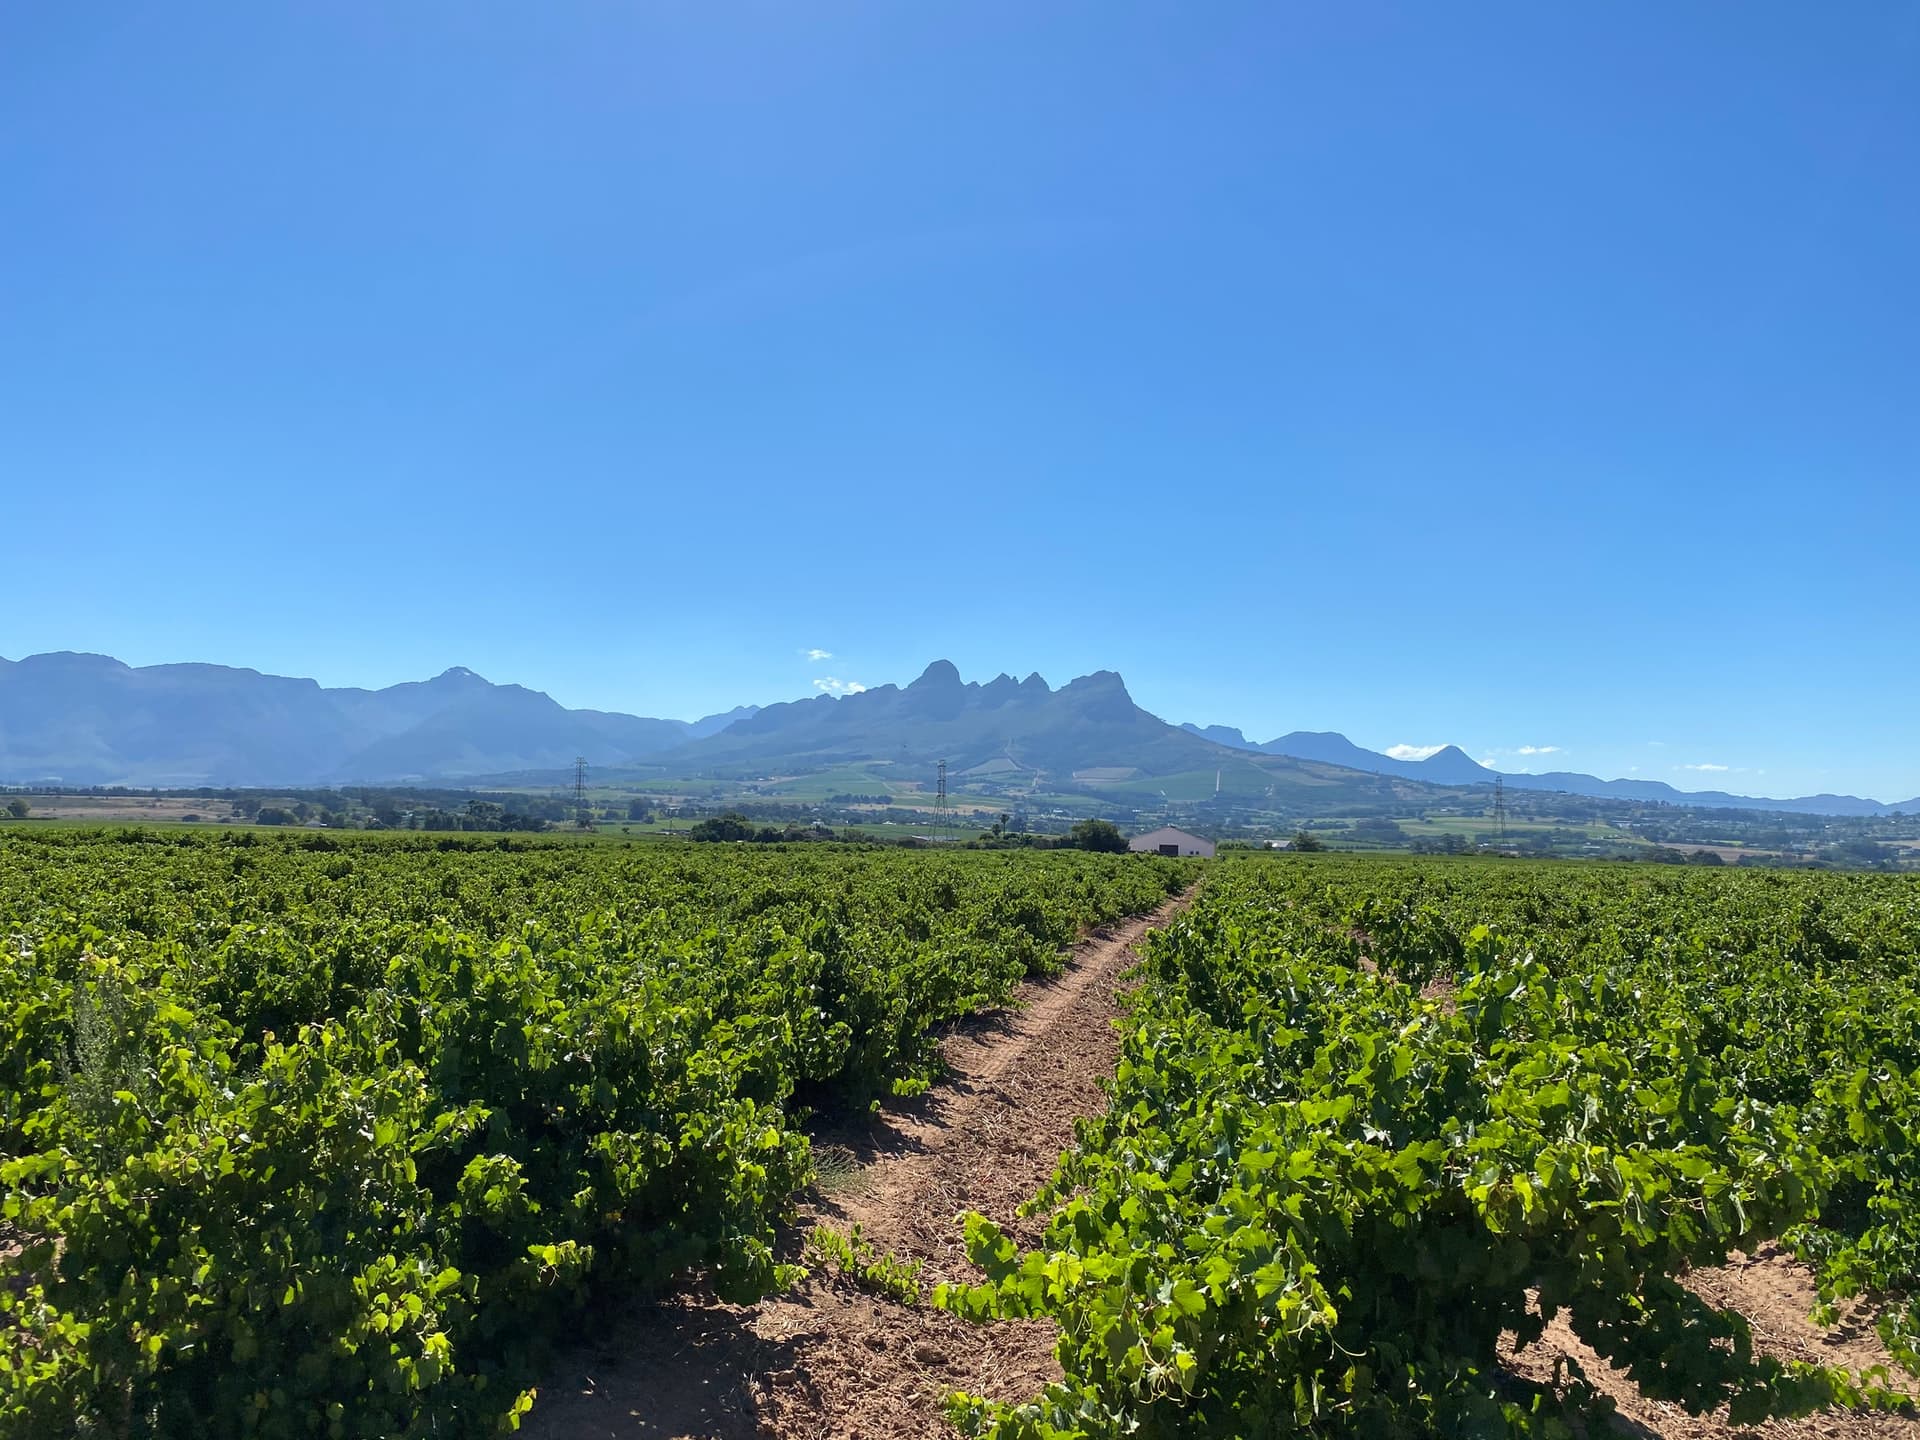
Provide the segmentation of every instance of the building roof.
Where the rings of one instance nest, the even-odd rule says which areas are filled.
[[[1215,843],[1207,838],[1174,826],[1166,825],[1133,837],[1134,841],[1143,841],[1158,836],[1176,836],[1202,843],[1210,844]]]

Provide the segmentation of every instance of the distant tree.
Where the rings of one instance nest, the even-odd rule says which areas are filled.
[[[635,798],[629,802],[627,810],[627,819],[632,822],[646,823],[651,817],[645,799]]]
[[[29,801],[22,797],[16,797],[9,800],[6,807],[8,815],[15,820],[22,820],[28,817],[31,811],[31,806]]]
[[[691,840],[707,842],[753,840],[757,833],[755,825],[743,814],[731,811],[697,823],[688,831]]]
[[[261,807],[254,818],[257,823],[263,825],[289,825],[294,823],[294,815],[288,810],[281,807]]]
[[[1324,842],[1311,832],[1301,829],[1296,832],[1291,843],[1291,849],[1297,852],[1310,853],[1324,852],[1327,848]]]
[[[1895,847],[1864,838],[1841,841],[1819,852],[1821,859],[1849,866],[1891,866],[1895,861],[1897,854]]]
[[[1076,822],[1070,832],[1069,841],[1070,847],[1101,853],[1126,853],[1128,847],[1127,838],[1113,821],[1102,819],[1090,819]]]
[[[1691,864],[1708,866],[1719,866],[1724,865],[1724,858],[1716,851],[1701,849],[1695,849],[1688,858]]]

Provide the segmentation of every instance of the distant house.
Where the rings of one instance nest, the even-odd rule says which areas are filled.
[[[1171,857],[1214,857],[1216,848],[1214,842],[1168,825],[1135,837],[1129,843],[1129,849],[1134,852],[1159,854]]]

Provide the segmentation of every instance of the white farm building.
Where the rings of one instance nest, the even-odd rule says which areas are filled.
[[[1129,849],[1134,852],[1157,854],[1173,857],[1214,857],[1216,848],[1214,842],[1168,825],[1134,837],[1129,841]]]

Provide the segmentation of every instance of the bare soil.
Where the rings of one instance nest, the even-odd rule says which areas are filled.
[[[1897,1391],[1914,1389],[1913,1378],[1896,1364],[1880,1342],[1871,1312],[1862,1305],[1847,1306],[1832,1329],[1818,1328],[1808,1319],[1818,1300],[1813,1272],[1777,1245],[1768,1244],[1750,1256],[1735,1254],[1726,1266],[1696,1272],[1685,1283],[1713,1305],[1738,1312],[1751,1324],[1757,1351],[1783,1359],[1843,1367],[1857,1375],[1883,1368],[1882,1384]],[[1554,1362],[1563,1355],[1577,1360],[1596,1389],[1612,1398],[1618,1410],[1612,1427],[1616,1434],[1676,1440],[1917,1440],[1920,1421],[1907,1414],[1834,1412],[1746,1427],[1730,1426],[1723,1413],[1695,1418],[1676,1405],[1645,1400],[1631,1380],[1608,1364],[1577,1338],[1563,1315],[1550,1322],[1541,1339],[1508,1362],[1513,1373],[1533,1382],[1552,1385]]]
[[[5,1270],[0,1276],[0,1285],[16,1298],[24,1294],[35,1277],[26,1266],[14,1271],[4,1269],[26,1249],[30,1237],[22,1236],[9,1222],[0,1221],[0,1270]],[[0,1325],[10,1330],[16,1328],[18,1324],[11,1311],[0,1319]]]
[[[30,794],[25,796],[31,807],[30,820],[73,820],[103,823],[118,822],[177,822],[192,813],[207,823],[216,823],[231,816],[231,802],[209,797],[81,795],[52,795]]]
[[[1045,1321],[971,1325],[941,1311],[882,1299],[818,1268],[797,1290],[742,1308],[695,1295],[632,1311],[588,1335],[544,1391],[524,1431],[535,1440],[950,1440],[943,1399],[957,1389],[1009,1400],[1029,1398],[1060,1373],[1052,1353],[1056,1331]],[[976,1276],[964,1254],[959,1215],[976,1209],[1031,1242],[1044,1223],[1016,1212],[1051,1176],[1060,1153],[1074,1143],[1074,1121],[1105,1109],[1103,1084],[1118,1056],[1119,991],[1140,935],[1167,920],[1184,902],[1173,901],[1156,914],[1087,938],[1058,979],[1025,985],[1013,1008],[964,1023],[943,1044],[949,1075],[924,1096],[891,1103],[870,1120],[815,1135],[826,1178],[805,1198],[790,1246],[817,1220],[845,1229],[856,1222],[873,1247],[922,1264],[925,1284]],[[1830,1331],[1808,1322],[1817,1297],[1809,1270],[1772,1246],[1689,1281],[1705,1298],[1746,1315],[1764,1353],[1867,1371],[1884,1366],[1892,1389],[1914,1388],[1877,1339],[1870,1314],[1856,1306]],[[1920,1421],[1905,1416],[1832,1414],[1743,1428],[1651,1401],[1574,1337],[1563,1316],[1508,1366],[1520,1381],[1551,1385],[1555,1357],[1571,1355],[1618,1408],[1611,1432],[1646,1440],[1920,1440]]]
[[[694,1295],[636,1311],[589,1339],[540,1398],[524,1430],[536,1440],[701,1440],[950,1437],[943,1400],[956,1389],[1024,1400],[1060,1374],[1052,1353],[1057,1331],[1046,1321],[974,1325],[926,1305],[906,1306],[873,1295],[817,1268],[797,1290],[742,1308]],[[1074,1143],[1074,1122],[1106,1108],[1102,1084],[1118,1057],[1118,993],[1138,939],[1185,903],[1175,899],[1156,913],[1087,937],[1058,978],[1024,985],[1013,1007],[960,1025],[942,1044],[947,1076],[927,1094],[887,1105],[879,1115],[816,1135],[817,1150],[840,1161],[801,1207],[799,1234],[820,1220],[845,1230],[856,1222],[874,1248],[923,1263],[923,1283],[978,1277],[965,1257],[959,1216],[976,1209],[1029,1241],[1044,1225],[1016,1212],[1051,1176],[1061,1153]]]

